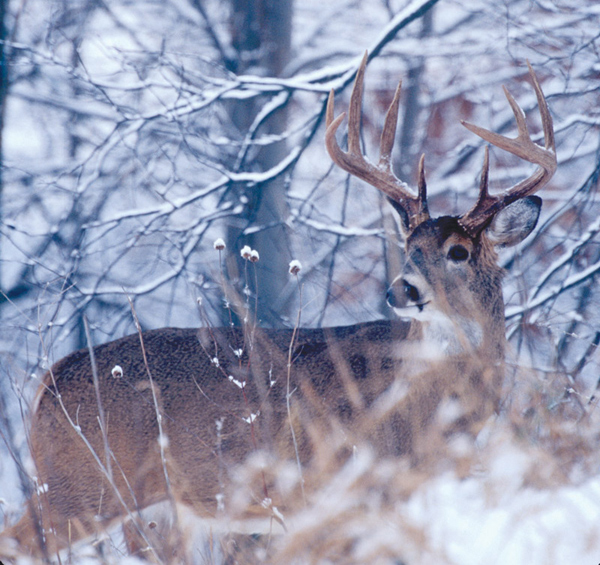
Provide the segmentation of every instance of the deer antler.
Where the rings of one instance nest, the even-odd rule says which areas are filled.
[[[525,114],[506,88],[503,89],[514,114],[518,130],[517,138],[511,139],[464,121],[461,123],[468,129],[491,144],[507,151],[540,167],[530,177],[514,185],[499,195],[490,195],[488,191],[488,173],[489,165],[488,148],[486,150],[478,199],[473,208],[459,219],[459,223],[472,237],[480,232],[498,212],[513,202],[533,194],[542,188],[552,177],[557,167],[554,134],[551,116],[544,96],[536,76],[529,62],[527,63],[536,95],[541,116],[545,142],[545,148],[539,147],[531,138],[525,120]]]
[[[424,171],[424,156],[420,159],[418,178],[418,195],[414,197],[406,184],[396,177],[391,168],[391,154],[394,143],[401,87],[400,81],[386,116],[380,142],[380,158],[377,166],[370,163],[361,152],[360,143],[360,122],[364,76],[369,53],[365,53],[357,73],[351,97],[348,115],[348,152],[342,151],[336,140],[335,135],[346,113],[343,113],[334,120],[334,90],[330,93],[327,105],[326,118],[326,147],[333,161],[344,170],[370,184],[384,193],[406,214],[408,221],[408,230],[412,231],[418,225],[429,218],[426,197],[426,187]]]

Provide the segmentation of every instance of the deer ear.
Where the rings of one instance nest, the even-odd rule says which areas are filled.
[[[541,209],[542,201],[538,196],[532,195],[514,202],[496,214],[490,225],[486,230],[486,233],[493,244],[500,247],[511,247],[523,241],[533,230],[537,223]]]
[[[392,206],[397,212],[400,218],[400,222],[403,234],[406,237],[409,231],[409,226],[410,222],[408,212],[399,203],[392,199],[388,197],[388,200]]]

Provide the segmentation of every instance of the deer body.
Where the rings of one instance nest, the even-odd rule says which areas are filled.
[[[80,350],[59,361],[45,377],[32,421],[31,442],[42,506],[51,509],[51,515],[27,517],[12,529],[21,546],[36,550],[40,540],[31,528],[39,518],[44,524],[49,552],[103,529],[114,520],[125,515],[125,508],[140,509],[168,498],[168,487],[161,459],[157,410],[160,415],[171,489],[179,502],[192,507],[197,514],[206,518],[218,517],[219,494],[229,501],[225,486],[232,483],[231,473],[252,453],[262,453],[295,460],[286,405],[289,348],[293,331],[257,331],[255,348],[250,352],[242,329],[186,329],[166,328],[127,337],[96,347],[95,354],[100,401],[96,394],[89,351]],[[400,362],[393,348],[406,337],[409,323],[382,321],[324,330],[301,330],[293,341],[290,385],[300,403],[293,402],[294,417],[304,422],[312,420],[313,430],[297,429],[299,457],[304,463],[310,459],[311,445],[310,434],[327,433],[326,427],[333,425],[327,414],[335,414],[340,424],[350,434],[350,423],[361,418],[361,411],[379,397],[393,381]],[[281,507],[277,492],[258,481],[248,488],[258,505],[268,495]],[[114,458],[107,464],[104,436],[98,422],[99,403],[106,421],[106,442]],[[83,443],[79,432],[65,416],[66,410],[90,444]],[[100,468],[99,461],[106,471],[110,464],[113,484]],[[115,487],[123,497],[116,496]]]
[[[461,356],[446,356],[443,372],[433,370],[429,378],[416,382],[393,403],[392,413],[376,405],[400,377],[406,379],[408,333],[416,328],[405,322],[380,321],[345,327],[299,331],[293,342],[289,388],[287,362],[293,331],[258,331],[253,350],[238,357],[234,350],[244,348],[245,335],[240,329],[162,329],[129,336],[94,348],[100,394],[97,398],[88,350],[80,350],[61,360],[45,377],[31,424],[31,449],[36,464],[39,499],[43,512],[27,516],[10,531],[22,547],[36,554],[41,550],[35,524],[44,524],[46,549],[50,554],[92,534],[96,535],[131,512],[168,499],[170,494],[203,518],[220,518],[220,500],[231,519],[263,518],[267,523],[272,511],[260,505],[267,498],[283,512],[290,506],[278,489],[267,472],[242,485],[251,503],[239,516],[229,506],[237,469],[249,456],[259,454],[269,460],[299,460],[309,466],[320,438],[344,435],[338,444],[328,444],[334,459],[343,459],[366,440],[381,455],[412,454],[415,437],[423,430],[443,397],[464,394],[469,371],[479,376],[490,367],[473,366],[473,355],[460,368]],[[475,432],[496,407],[501,366],[494,367],[473,397],[477,402],[456,429]],[[413,359],[415,379],[429,368],[422,358]],[[99,405],[104,413],[106,439],[99,424]],[[292,412],[285,409],[288,390],[292,392]],[[296,434],[297,454],[290,433],[290,417]],[[161,442],[167,463],[166,474],[161,457]],[[161,415],[162,437],[157,422],[157,413]],[[107,460],[105,445],[109,446],[110,456]]]
[[[399,213],[405,237],[406,265],[388,290],[388,301],[402,320],[369,322],[341,328],[243,331],[235,328],[161,329],[127,337],[95,347],[93,364],[88,350],[77,351],[56,364],[44,377],[31,423],[31,447],[38,474],[38,495],[21,521],[4,534],[31,552],[52,553],[158,502],[169,498],[207,519],[226,514],[243,520],[254,515],[272,519],[276,508],[285,509],[302,482],[286,490],[277,481],[275,470],[280,461],[294,461],[308,468],[345,460],[357,445],[369,444],[380,455],[407,455],[415,465],[426,458],[424,450],[439,407],[449,400],[461,406],[454,417],[444,422],[443,438],[452,433],[475,434],[498,406],[501,392],[505,340],[502,271],[497,265],[496,247],[514,245],[529,234],[537,221],[541,200],[532,194],[550,179],[556,166],[551,118],[532,70],[547,144],[545,150],[530,141],[520,110],[507,93],[519,126],[518,140],[510,140],[466,123],[467,127],[490,142],[540,166],[534,175],[498,197],[487,194],[487,150],[478,201],[465,216],[429,218],[422,159],[416,197],[391,172],[389,162],[398,107],[399,89],[385,122],[379,166],[370,165],[360,154],[358,125],[366,57],[358,73],[350,105],[348,153],[341,151],[334,137],[342,118],[333,119],[333,96],[328,107],[326,143],[334,162],[383,191]],[[235,507],[237,472],[256,453],[265,459],[258,474],[241,482],[248,503]]]

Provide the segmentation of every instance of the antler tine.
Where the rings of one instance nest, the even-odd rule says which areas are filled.
[[[550,150],[554,153],[556,153],[555,146],[555,141],[552,118],[546,101],[537,77],[528,59],[527,64],[534,88],[542,121],[542,125],[544,133],[545,145],[545,149]]]
[[[486,146],[484,152],[484,160],[482,168],[480,183],[479,191],[480,195],[480,199],[489,197],[488,189],[489,173],[489,146]]]
[[[419,162],[418,175],[418,199],[421,204],[421,212],[425,217],[429,217],[427,202],[427,191],[425,173],[425,168],[424,164],[425,160],[425,154],[422,154]]]
[[[356,76],[351,95],[348,113],[348,151],[350,154],[362,156],[360,144],[360,131],[362,107],[362,101],[364,78],[368,56],[366,52],[365,53],[358,70]]]
[[[555,172],[557,165],[552,119],[544,96],[536,76],[531,65],[527,62],[534,89],[537,97],[544,135],[544,149],[532,140],[527,127],[524,113],[508,90],[504,88],[505,95],[512,109],[516,121],[518,134],[516,138],[511,139],[470,123],[461,121],[465,127],[486,141],[493,145],[509,152],[540,167],[530,177],[516,184],[508,189],[501,195],[492,195],[488,193],[487,180],[488,156],[486,150],[486,155],[478,200],[472,209],[463,216],[459,220],[464,229],[473,236],[480,232],[497,213],[511,203],[535,193],[549,181]]]
[[[400,81],[397,87],[391,104],[387,111],[381,136],[380,147],[380,151],[379,168],[387,168],[391,173],[391,155],[395,139],[396,130],[398,119],[400,97],[402,82]]]
[[[348,151],[344,152],[338,145],[335,135],[346,114],[342,114],[334,119],[334,90],[330,92],[326,113],[326,132],[325,136],[326,146],[332,160],[345,171],[365,181],[381,191],[393,201],[405,212],[408,219],[408,228],[411,232],[417,225],[429,218],[427,210],[425,184],[422,170],[419,174],[423,179],[419,184],[419,193],[416,197],[409,191],[408,186],[394,175],[391,168],[391,152],[393,147],[397,122],[400,93],[400,84],[398,87],[385,119],[380,146],[380,157],[378,166],[373,165],[363,156],[360,146],[360,124],[364,76],[369,53],[365,53],[357,74],[351,96],[348,114]]]

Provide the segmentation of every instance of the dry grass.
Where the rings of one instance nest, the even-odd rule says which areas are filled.
[[[449,389],[447,383],[482,367],[474,360],[475,370],[462,360],[454,364],[447,361],[412,380],[412,389],[389,389],[369,402],[367,417],[349,422],[318,413],[318,398],[312,412],[281,408],[298,437],[287,436],[289,441],[308,443],[310,456],[298,462],[298,446],[289,444],[283,457],[276,446],[271,453],[254,449],[244,463],[229,472],[230,485],[224,507],[217,520],[201,521],[185,505],[162,503],[138,513],[134,507],[124,528],[115,523],[100,539],[81,542],[49,559],[62,563],[138,563],[142,561],[170,564],[264,563],[283,564],[420,564],[521,563],[529,565],[572,562],[600,551],[600,484],[595,476],[600,463],[600,418],[596,399],[587,391],[577,390],[565,374],[519,369],[516,361],[509,366],[500,412],[462,426],[455,424],[491,400],[468,386]],[[395,419],[410,391],[420,387],[423,397],[440,385],[443,399],[430,414],[416,413],[411,450],[398,454]],[[17,563],[41,563],[1,540],[0,554]],[[250,525],[237,519],[250,515],[261,517]],[[265,498],[257,499],[255,485],[264,485]],[[160,458],[168,471],[170,457],[167,449]],[[344,393],[350,396],[358,394],[349,383]],[[249,311],[250,304],[242,304],[240,311]],[[273,494],[279,503],[267,500]]]
[[[375,448],[375,437],[348,432],[359,440],[350,452],[336,423],[334,436],[312,436],[314,458],[299,474],[294,460],[280,460],[257,452],[234,474],[237,493],[229,499],[227,509],[235,516],[257,505],[244,486],[258,482],[267,470],[271,487],[284,494],[288,506],[275,509],[273,516],[282,516],[287,533],[276,520],[263,520],[263,534],[251,536],[237,533],[228,521],[228,512],[217,522],[201,522],[179,506],[179,528],[175,529],[166,504],[143,513],[142,523],[153,552],[130,531],[125,537],[119,528],[112,529],[106,539],[93,545],[79,544],[72,553],[62,552],[61,563],[132,563],[141,558],[164,563],[481,563],[479,559],[464,560],[469,553],[487,558],[486,563],[502,563],[502,551],[523,552],[528,546],[549,556],[545,563],[560,563],[564,543],[555,535],[567,516],[574,521],[570,532],[580,544],[579,552],[600,551],[598,529],[591,519],[599,511],[600,489],[593,477],[600,462],[598,412],[594,401],[583,404],[575,389],[564,399],[563,376],[521,371],[514,386],[508,386],[502,413],[489,419],[476,438],[467,433],[451,433],[438,421],[428,431],[419,457],[388,455]],[[536,524],[539,529],[529,537],[521,531]],[[36,563],[21,554],[19,563]],[[595,493],[599,500],[589,499],[589,493]],[[495,546],[500,553],[492,555]],[[581,501],[587,498],[589,507]],[[538,553],[531,563],[537,563]]]

